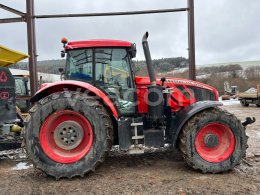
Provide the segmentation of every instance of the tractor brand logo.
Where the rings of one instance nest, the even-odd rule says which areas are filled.
[[[0,74],[0,82],[4,82],[3,83],[7,82],[8,78],[5,71],[2,71]]]
[[[192,85],[200,88],[209,89],[209,90],[211,89],[207,87],[196,82],[194,82],[187,80],[177,80],[173,79],[175,80],[169,79],[167,79],[166,82],[171,83],[188,85]]]
[[[9,92],[0,92],[0,99],[4,100],[9,99],[10,95],[9,96]]]

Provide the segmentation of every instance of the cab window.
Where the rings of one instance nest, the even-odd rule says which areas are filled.
[[[67,63],[66,72],[66,77],[71,79],[78,80],[88,81],[92,81],[93,75],[92,73],[93,69],[92,63],[93,53],[92,49],[77,49],[79,50],[74,50],[68,51],[66,65]]]

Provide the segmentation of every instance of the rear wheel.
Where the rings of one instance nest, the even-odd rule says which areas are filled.
[[[36,168],[39,168],[49,175],[53,176],[57,179],[62,177],[71,178],[75,176],[84,176],[84,174],[95,169],[99,164],[103,162],[109,151],[111,149],[113,136],[113,128],[111,120],[108,114],[102,105],[93,98],[81,93],[71,92],[59,92],[46,97],[33,106],[30,112],[30,116],[26,124],[26,143],[27,151],[33,162]]]
[[[245,157],[247,145],[247,137],[245,133],[245,130],[241,123],[234,115],[227,112],[218,108],[206,110],[197,114],[191,119],[187,123],[184,127],[181,133],[180,138],[179,146],[184,158],[191,167],[198,169],[205,173],[207,172],[214,173],[222,172],[233,169],[237,164],[239,164],[242,158]]]

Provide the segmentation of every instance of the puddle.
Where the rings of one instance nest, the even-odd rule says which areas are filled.
[[[210,177],[202,175],[202,176],[195,177],[195,179],[202,180],[207,180],[212,179]]]
[[[13,170],[23,170],[28,169],[33,167],[33,165],[26,162],[18,162],[20,163],[16,164],[16,166],[11,169]]]

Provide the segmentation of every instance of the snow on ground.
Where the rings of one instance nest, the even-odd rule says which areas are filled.
[[[174,68],[174,70],[172,71],[167,72],[165,73],[166,72],[162,73],[160,73],[162,72],[158,73],[158,75],[162,75],[171,74],[182,73],[186,71],[187,70],[189,69],[187,68]]]
[[[232,99],[232,98],[229,100],[222,100],[222,99],[220,96],[219,101],[223,103],[223,105],[228,106],[229,105],[233,105],[240,104],[240,101],[237,99]]]
[[[28,162],[18,162],[20,163],[16,164],[16,166],[11,169],[16,170],[23,170],[28,169],[33,167],[33,165],[32,164],[28,164]]]
[[[204,67],[208,66],[206,67],[218,66],[222,66],[234,64],[233,65],[239,64],[243,69],[245,69],[252,66],[258,66],[260,65],[260,61],[243,61],[241,62],[230,62],[220,63],[210,64],[196,65],[199,67]]]

